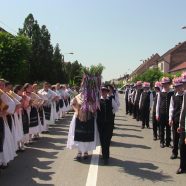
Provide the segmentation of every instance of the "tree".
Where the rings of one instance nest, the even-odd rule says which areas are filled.
[[[31,49],[31,43],[29,39],[23,36],[14,36],[8,33],[6,33],[0,32],[0,75],[1,77],[6,79],[13,83],[21,83],[28,80],[28,75],[29,69],[28,60],[30,55]]]
[[[53,70],[53,65],[52,61],[53,57],[53,47],[51,44],[50,38],[50,34],[46,26],[42,24],[41,29],[38,23],[34,18],[32,14],[29,14],[26,18],[24,22],[23,27],[22,29],[19,29],[19,35],[24,35],[30,38],[31,40],[32,45],[31,54],[29,61],[30,73],[30,80],[31,82],[38,81],[47,81],[51,82],[53,81],[53,77],[51,71],[52,68]]]
[[[53,58],[53,66],[52,70],[53,78],[54,83],[58,82],[62,82],[65,83],[64,80],[65,75],[64,66],[62,59],[62,54],[60,52],[59,44],[56,44],[55,49],[54,47]]]
[[[83,67],[77,60],[72,63],[70,62],[66,62],[65,65],[65,74],[67,78],[66,81],[69,82],[70,85],[80,85],[82,78],[83,73],[82,71],[82,67]]]
[[[133,77],[133,82],[140,81],[146,81],[152,83],[156,82],[154,81],[159,81],[163,75],[163,73],[157,68],[153,69],[150,69],[146,71],[142,74],[137,76],[134,78]]]

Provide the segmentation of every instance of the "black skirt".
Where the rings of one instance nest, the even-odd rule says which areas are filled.
[[[45,119],[48,120],[50,120],[51,112],[51,106],[45,106],[43,107],[44,109]]]
[[[68,100],[67,99],[65,100],[64,101],[66,108],[68,105]]]
[[[56,101],[56,112],[59,112],[59,106],[60,108],[59,102],[60,101]]]
[[[38,120],[38,112],[36,108],[35,107],[31,107],[30,116],[30,127],[35,127],[39,125]]]
[[[4,121],[2,117],[0,117],[0,152],[3,152],[4,136]]]
[[[62,108],[63,108],[64,104],[63,99],[60,99],[59,102],[59,107]]]
[[[75,128],[75,132],[74,141],[87,142],[95,141],[94,140],[94,129],[95,131],[94,122],[94,117],[91,118],[91,119],[85,122],[80,121],[77,117],[76,119]]]
[[[41,123],[41,125],[44,125],[44,116],[43,107],[40,107],[39,110],[38,110]]]
[[[12,131],[12,123],[13,125],[12,120],[12,116],[10,115],[8,115],[6,116],[8,125],[11,131]]]
[[[29,118],[26,110],[24,109],[23,108],[22,114],[22,118],[23,128],[23,132],[24,134],[28,134],[29,132]]]

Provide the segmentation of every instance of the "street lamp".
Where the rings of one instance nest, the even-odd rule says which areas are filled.
[[[70,53],[64,53],[65,55],[68,54],[73,55],[75,53],[71,52],[68,52]],[[63,53],[62,56],[62,62],[65,62]]]

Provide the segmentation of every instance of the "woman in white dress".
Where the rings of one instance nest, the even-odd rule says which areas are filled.
[[[71,104],[75,112],[71,122],[70,125],[69,131],[67,144],[67,148],[72,149],[76,148],[78,149],[78,153],[76,157],[77,160],[80,160],[83,154],[84,159],[87,159],[88,157],[88,151],[92,151],[92,150],[96,149],[96,146],[99,145],[99,139],[96,121],[96,114],[92,112],[83,112],[81,108],[83,101],[82,94],[78,94],[72,101]]]
[[[15,111],[16,106],[14,101],[4,92],[5,88],[5,82],[2,78],[0,81],[0,99],[7,107],[6,111],[1,110],[1,116],[0,114],[1,120],[1,126],[2,124],[4,129],[3,138],[3,142],[0,154],[0,160],[1,166],[6,167],[9,162],[15,158],[16,154],[15,149],[16,151],[16,149],[13,137],[7,122],[6,121],[6,115],[9,114],[13,114]]]

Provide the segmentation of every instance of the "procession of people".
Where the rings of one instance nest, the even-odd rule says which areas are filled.
[[[103,84],[101,80],[101,74],[102,70],[94,66],[94,70],[100,71],[92,74],[87,71],[83,76],[79,91],[72,90],[68,86],[58,83],[52,86],[47,82],[44,82],[40,88],[37,84],[26,83],[23,85],[13,85],[4,79],[0,79],[0,165],[1,169],[7,168],[10,162],[17,156],[18,152],[24,152],[27,145],[32,144],[34,140],[38,140],[41,133],[50,133],[49,129],[49,125],[54,125],[56,121],[64,118],[69,110],[73,109],[74,113],[70,123],[67,144],[67,149],[78,149],[74,159],[80,162],[89,158],[89,152],[95,150],[97,146],[101,146],[101,154],[103,165],[108,165],[110,157],[110,148],[114,127],[115,113],[119,110],[120,104],[118,92],[114,86],[110,84]],[[176,159],[180,153],[180,164],[176,173],[179,174],[186,172],[186,140],[185,129],[186,107],[186,73],[183,73],[181,77],[175,77],[172,81],[167,77],[163,77],[160,82],[155,82],[153,87],[149,82],[144,82],[138,81],[134,84],[127,84],[125,88],[125,98],[126,114],[132,116],[136,121],[141,123],[141,129],[150,129],[152,117],[153,141],[160,140],[160,148],[168,147],[172,149],[170,156],[171,159]]]
[[[75,96],[77,92],[70,89],[65,85],[61,85],[58,83],[53,86],[46,82],[43,83],[43,88],[39,89],[38,85],[36,84],[25,83],[24,85],[17,85],[13,86],[11,83],[4,79],[0,79],[0,169],[4,169],[8,167],[9,163],[17,156],[19,152],[24,152],[27,145],[32,144],[34,140],[38,140],[41,133],[50,133],[49,129],[49,125],[53,125],[57,120],[64,118],[67,112],[71,109],[70,102],[71,98]]]
[[[136,119],[137,122],[141,122],[141,129],[150,128],[149,122],[152,117],[153,140],[156,141],[159,139],[160,143],[160,148],[168,147],[172,149],[172,152],[169,159],[174,159],[178,158],[178,154],[180,154],[180,164],[175,174],[181,174],[186,172],[186,135],[185,131],[186,125],[185,121],[186,119],[186,93],[186,71],[180,77],[173,78],[172,83],[170,78],[167,77],[163,77],[160,82],[155,82],[153,86],[148,82],[137,81],[135,84],[127,84],[125,88],[125,96],[126,114],[133,116],[133,119]]]

